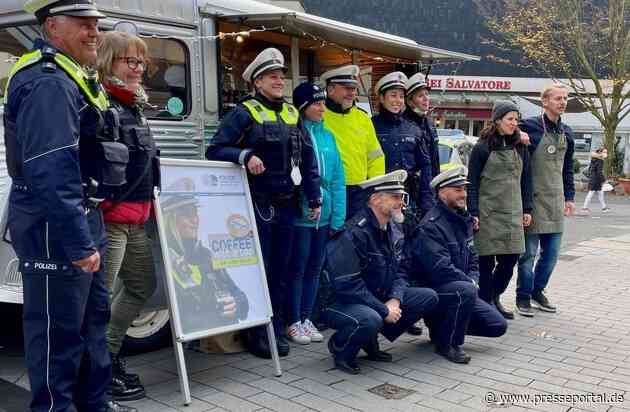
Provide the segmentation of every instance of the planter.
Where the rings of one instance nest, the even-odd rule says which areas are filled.
[[[619,177],[616,179],[618,184],[622,187],[625,194],[628,195],[630,194],[630,178],[620,177]]]

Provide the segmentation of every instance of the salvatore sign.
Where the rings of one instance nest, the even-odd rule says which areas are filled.
[[[430,87],[433,89],[448,90],[459,90],[482,91],[511,91],[513,86],[512,84],[512,80],[486,77],[487,78],[461,77],[445,77],[436,76],[434,77],[430,77],[428,82]]]

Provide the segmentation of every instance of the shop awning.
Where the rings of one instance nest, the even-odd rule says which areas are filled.
[[[419,44],[410,39],[344,23],[334,20],[249,0],[206,0],[205,4],[200,6],[201,11],[205,13],[215,15],[224,20],[249,26],[264,26],[269,28],[281,26],[285,33],[305,38],[316,37],[339,45],[349,49],[363,51],[387,57],[426,62],[432,61],[437,62],[480,60],[477,56],[440,49]]]

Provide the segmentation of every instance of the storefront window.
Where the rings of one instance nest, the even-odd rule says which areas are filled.
[[[479,137],[481,132],[485,126],[485,122],[486,123],[484,120],[474,120],[473,123],[472,135],[475,136]]]

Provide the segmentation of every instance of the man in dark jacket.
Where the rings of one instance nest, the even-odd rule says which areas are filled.
[[[432,187],[438,192],[438,201],[435,207],[427,214],[418,228],[406,242],[403,269],[422,286],[429,287],[436,291],[440,300],[438,308],[424,320],[430,331],[431,339],[436,346],[436,352],[455,363],[468,363],[471,357],[462,350],[465,334],[478,336],[495,337],[503,335],[507,329],[506,321],[497,309],[478,297],[478,281],[479,277],[478,260],[473,244],[473,218],[466,210],[466,201],[467,169],[462,166],[442,173],[432,180]]]
[[[325,310],[325,316],[330,327],[338,331],[329,339],[328,346],[334,358],[335,366],[339,369],[352,374],[358,374],[360,370],[354,359],[361,348],[365,350],[369,360],[391,362],[392,355],[379,350],[377,336],[379,332],[392,342],[423,316],[433,310],[438,300],[435,292],[427,288],[413,288],[408,286],[405,275],[399,271],[399,254],[395,249],[392,222],[400,223],[404,218],[401,211],[406,195],[404,191],[404,182],[407,176],[403,169],[388,174],[370,179],[360,184],[369,196],[367,206],[355,215],[327,245],[327,267],[336,297],[336,304]]]
[[[548,299],[544,293],[558,258],[564,226],[564,217],[573,215],[575,190],[573,176],[573,164],[574,142],[572,130],[561,121],[560,117],[566,109],[568,94],[567,86],[556,84],[545,88],[541,94],[544,114],[523,120],[518,127],[530,135],[530,171],[533,189],[532,224],[525,229],[525,253],[520,257],[518,271],[518,281],[516,301],[517,311],[524,316],[535,316],[531,306],[534,303],[541,311],[555,312],[556,308]],[[542,252],[534,267],[534,263],[539,247]]]

